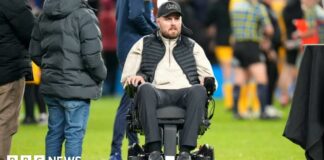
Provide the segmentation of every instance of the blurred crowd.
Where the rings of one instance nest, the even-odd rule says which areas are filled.
[[[233,111],[235,118],[243,119],[259,117],[260,111],[264,109],[262,102],[266,106],[267,118],[280,118],[281,114],[277,107],[274,107],[274,102],[276,98],[283,107],[288,106],[292,97],[298,72],[298,67],[303,51],[303,45],[308,44],[316,44],[324,42],[324,13],[322,3],[318,0],[175,0],[181,5],[183,14],[183,21],[185,25],[193,30],[192,38],[198,42],[204,49],[208,57],[212,64],[219,65],[222,71],[222,77],[216,77],[222,79],[224,103],[225,108]],[[266,17],[271,24],[271,34],[261,29],[265,25],[261,17],[260,24],[256,29],[259,35],[251,38],[252,42],[257,42],[260,50],[264,54],[260,58],[266,69],[266,75],[262,76],[262,71],[256,67],[256,76],[249,76],[245,77],[239,69],[241,66],[244,70],[244,65],[235,55],[235,44],[240,41],[240,37],[245,36],[253,29],[253,24],[242,22],[238,22],[235,18],[245,4],[258,5],[263,6],[266,10]],[[119,70],[116,52],[116,23],[115,14],[116,0],[88,0],[88,2],[96,11],[103,37],[103,58],[108,69],[108,75],[104,87],[103,95],[108,96],[113,96],[117,95],[117,88],[119,81],[118,72]],[[42,9],[43,0],[30,0],[35,15],[38,15]],[[26,109],[26,117],[23,123],[36,123],[32,109]],[[268,86],[265,90],[266,95],[262,95],[264,100],[260,100],[260,95],[258,95],[259,80]],[[35,95],[28,92],[30,86],[37,92],[37,83],[32,83],[26,86],[26,94]],[[155,15],[157,10],[157,5],[163,1],[153,0]],[[40,113],[44,116],[39,118],[39,122],[44,119],[46,111],[40,107]],[[39,101],[39,106],[45,106],[40,98],[32,98]],[[237,90],[237,82],[244,81],[244,85],[240,82]],[[249,47],[244,49],[248,52],[251,51]],[[26,96],[26,103],[31,96]],[[34,106],[34,102],[30,105]]]

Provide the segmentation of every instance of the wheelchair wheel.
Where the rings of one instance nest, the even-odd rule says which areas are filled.
[[[214,151],[213,147],[208,145],[209,144],[205,144],[201,146],[200,146],[198,151],[194,152],[192,155],[193,160],[213,160],[215,159],[214,155]]]
[[[128,160],[144,160],[148,159],[145,157],[147,157],[142,147],[138,144],[134,143],[133,145],[128,148]]]

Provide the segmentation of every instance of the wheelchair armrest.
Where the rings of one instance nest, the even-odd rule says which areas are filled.
[[[215,78],[213,77],[205,77],[204,80],[204,86],[206,89],[208,98],[209,97],[211,97],[216,89],[215,80]]]
[[[126,86],[125,89],[126,93],[130,98],[134,98],[135,95],[137,91],[137,87],[133,86],[135,85],[130,84]]]
[[[141,125],[139,121],[138,114],[138,112],[135,105],[134,98],[137,92],[137,90],[138,86],[135,86],[131,84],[130,84],[125,87],[125,91],[128,97],[129,96],[132,100],[132,105],[129,109],[127,114],[126,117],[128,124],[127,126],[130,132],[131,131],[136,133],[140,133],[142,135],[144,134],[144,130],[143,130]]]
[[[208,98],[205,108],[206,108],[204,118],[201,125],[200,126],[199,131],[199,135],[203,135],[207,129],[208,129],[210,125],[210,121],[212,118],[214,114],[215,108],[215,103],[212,96],[213,96],[213,94],[216,89],[215,78],[213,77],[205,77],[204,80],[204,86],[206,89],[207,94]],[[211,108],[209,108],[209,105],[211,105]]]

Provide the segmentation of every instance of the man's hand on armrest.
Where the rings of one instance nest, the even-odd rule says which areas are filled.
[[[131,76],[127,78],[125,82],[125,90],[127,94],[130,98],[134,98],[135,95],[137,91],[137,87],[141,84],[145,83],[144,78],[141,76]]]
[[[145,82],[145,81],[143,77],[141,76],[137,76],[139,75],[135,76],[131,76],[126,79],[125,84],[126,85],[132,84],[133,85],[136,87],[140,84],[146,83]]]

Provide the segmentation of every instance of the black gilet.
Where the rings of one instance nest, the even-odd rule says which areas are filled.
[[[151,82],[153,81],[156,69],[158,64],[161,60],[165,54],[166,48],[161,38],[157,32],[148,36],[144,37],[144,41],[142,55],[142,59],[139,72],[136,74],[143,76],[146,81]],[[178,44],[174,48],[172,53],[176,61],[179,65],[184,73],[191,84],[199,84],[199,82],[196,62],[193,54],[194,42],[189,39],[188,37],[181,35],[176,43]],[[167,76],[169,75],[164,75]]]

